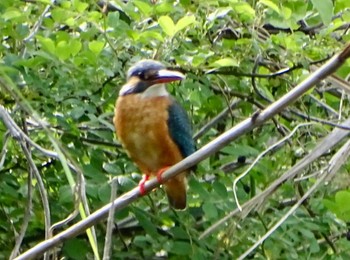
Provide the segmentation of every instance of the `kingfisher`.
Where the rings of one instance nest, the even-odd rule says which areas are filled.
[[[115,106],[114,123],[118,139],[126,150],[128,155],[135,163],[144,175],[139,185],[141,194],[145,194],[145,182],[151,177],[156,176],[159,182],[162,183],[161,175],[166,169],[180,161],[191,154],[195,151],[195,145],[192,136],[192,129],[189,118],[186,112],[183,108],[167,90],[165,84],[171,82],[183,80],[185,75],[177,71],[167,69],[162,63],[154,60],[141,60],[129,69],[127,73],[127,81],[120,90],[119,95]],[[163,183],[164,188],[168,198],[169,204],[172,208],[180,210],[186,208],[186,192],[187,188],[186,175],[189,173],[186,171]]]

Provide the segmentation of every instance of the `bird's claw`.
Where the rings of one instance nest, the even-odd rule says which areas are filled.
[[[162,184],[163,183],[162,174],[170,167],[165,167],[161,169],[160,169],[157,174],[157,179],[158,183]]]
[[[150,176],[148,175],[143,175],[143,176],[140,182],[139,183],[140,194],[143,196],[146,194],[145,185],[145,184],[149,179]]]

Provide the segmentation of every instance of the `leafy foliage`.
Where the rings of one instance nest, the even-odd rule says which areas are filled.
[[[1,87],[0,104],[6,108],[32,141],[47,149],[63,152],[60,159],[51,158],[30,146],[31,154],[38,169],[48,195],[51,223],[65,219],[77,206],[74,182],[79,183],[79,171],[85,176],[87,201],[91,212],[109,203],[111,190],[109,179],[118,178],[118,196],[135,187],[142,176],[115,139],[112,121],[114,106],[119,88],[125,81],[125,71],[133,63],[143,58],[153,58],[186,72],[187,78],[181,86],[171,85],[169,90],[191,115],[195,133],[231,104],[236,104],[220,121],[195,139],[199,148],[259,109],[263,109],[289,91],[323,62],[349,42],[350,4],[349,0],[321,1],[314,0],[206,1],[148,1],[144,0],[99,2],[74,0],[48,1],[0,0],[0,77],[7,80],[9,88]],[[258,155],[299,124],[309,120],[320,119],[334,123],[349,117],[349,102],[340,91],[326,82],[309,92],[275,119],[254,130],[199,164],[189,181],[187,211],[176,212],[169,210],[164,192],[159,189],[114,214],[117,227],[113,235],[112,254],[115,258],[148,258],[165,256],[174,259],[237,258],[263,235],[315,181],[313,175],[324,167],[332,156],[332,151],[310,166],[303,174],[311,177],[295,182],[287,182],[256,212],[242,219],[234,218],[217,232],[203,239],[199,239],[200,234],[237,207],[233,194],[232,182]],[[263,258],[310,258],[333,257],[346,258],[350,248],[347,238],[349,216],[348,163],[329,184],[322,187],[255,251],[252,257]],[[45,238],[45,216],[37,179],[31,176],[33,172],[18,141],[9,136],[5,122],[0,120],[0,206],[0,246],[2,257],[9,257],[24,221],[26,209],[30,208],[31,214],[20,251],[29,249]],[[315,124],[300,129],[286,144],[275,149],[262,159],[237,186],[238,199],[241,204],[257,194],[314,148],[316,143],[331,130],[332,126],[325,124]],[[65,242],[58,254],[71,259],[85,259],[93,256],[92,243],[84,234]],[[106,226],[102,223],[95,226],[98,250],[102,255]],[[346,63],[335,75],[346,80],[350,71],[350,62]],[[71,161],[79,170],[72,173],[64,165]],[[44,122],[46,130],[36,121],[38,117]],[[33,187],[32,198],[27,197]],[[56,233],[68,226],[64,224]]]

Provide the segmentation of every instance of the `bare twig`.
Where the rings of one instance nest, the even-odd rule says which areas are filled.
[[[316,98],[314,95],[311,94],[308,96],[320,106],[323,108],[324,108],[324,110],[329,112],[338,118],[339,117],[339,113],[336,111],[331,107],[325,103]]]
[[[328,179],[333,177],[339,169],[346,161],[350,155],[350,141],[346,141],[348,142],[342,146],[338,151],[332,158],[330,162],[327,170],[316,182],[302,197],[275,225],[262,237],[252,246],[241,255],[238,259],[244,259],[260,245],[279,227],[284,223],[287,218],[297,210],[300,205],[302,205],[305,200],[310,197],[313,192],[324,182]]]
[[[112,202],[112,206],[110,210],[108,215],[106,232],[105,239],[105,243],[103,256],[103,260],[107,260],[111,259],[112,240],[112,236],[114,227],[114,216],[115,210],[113,206],[114,201],[116,197],[118,180],[117,181],[117,178],[111,181],[111,196],[110,201]]]
[[[225,109],[212,119],[206,124],[195,134],[193,138],[196,140],[200,138],[205,133],[215,125],[217,124],[230,113],[230,111],[236,107],[241,101],[234,101],[227,107]]]
[[[45,238],[47,239],[49,236],[49,229],[51,225],[50,214],[50,210],[49,205],[48,196],[44,183],[36,166],[34,162],[30,151],[26,145],[27,144],[21,143],[21,146],[28,163],[29,167],[34,175],[37,181],[42,202],[44,211],[45,227]]]
[[[346,125],[342,124],[334,123],[330,121],[319,118],[318,118],[303,114],[303,113],[295,109],[290,109],[289,111],[298,116],[307,120],[317,122],[322,124],[331,126],[337,128],[345,130],[350,130],[350,127]]]
[[[273,102],[261,92],[258,88],[256,84],[256,77],[253,75],[255,75],[259,65],[262,58],[260,55],[258,55],[254,63],[254,65],[252,71],[252,75],[251,80],[254,91],[257,95],[257,96],[266,101],[269,103]]]
[[[235,179],[233,183],[233,190],[234,196],[237,206],[239,210],[242,210],[241,206],[238,199],[236,189],[237,183],[249,173],[252,168],[256,165],[261,158],[267,154],[267,153],[283,143],[293,136],[295,133],[300,127],[309,126],[314,123],[303,123],[305,124],[300,124],[295,127],[289,134],[277,142],[266,149],[266,150],[259,154],[253,162],[248,168],[248,169],[238,176]]]
[[[0,153],[0,170],[2,169],[5,161],[7,151],[7,147],[9,140],[10,135],[9,133],[11,132],[7,131],[4,135],[3,140],[3,146]]]
[[[42,23],[43,19],[45,16],[49,11],[51,7],[50,5],[47,5],[37,21],[34,25],[29,35],[23,39],[24,44],[25,43],[31,40],[35,35],[39,29]]]
[[[30,137],[25,134],[22,130],[11,117],[3,106],[0,105],[0,117],[3,121],[5,125],[9,130],[13,138],[18,139],[16,140],[23,139],[29,144],[35,148],[43,154],[51,158],[59,159],[59,157],[58,153],[54,152],[55,151],[48,150],[42,147],[33,141],[32,141]],[[76,172],[77,171],[76,167],[72,164],[68,162],[69,167]]]
[[[27,188],[28,186],[27,197],[27,202],[24,213],[23,220],[20,231],[16,238],[16,242],[14,247],[9,258],[9,259],[13,259],[19,254],[19,250],[23,240],[26,231],[28,226],[29,221],[31,217],[32,208],[33,202],[32,200],[33,196],[33,189],[32,182],[33,170],[29,167],[27,168],[29,169],[28,173]]]
[[[309,165],[314,161],[332,148],[345,138],[350,132],[340,129],[336,128],[329,134],[320,142],[316,146],[309,154],[302,159],[289,170],[279,178],[276,180],[267,188],[242,205],[242,213],[238,208],[234,210],[211,226],[201,234],[200,239],[205,238],[216,230],[234,216],[240,213],[243,217],[248,214],[253,210],[257,210],[270,194],[271,194],[280,186],[285,182],[293,178],[300,173]],[[350,118],[341,124],[350,127]]]

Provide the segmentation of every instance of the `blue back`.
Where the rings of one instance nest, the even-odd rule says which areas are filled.
[[[176,101],[176,100],[172,98],[172,102],[168,109],[169,116],[168,121],[168,126],[170,134],[172,138],[177,145],[181,153],[184,158],[194,153],[196,149],[194,141],[192,137],[192,130],[190,121],[186,112]]]

